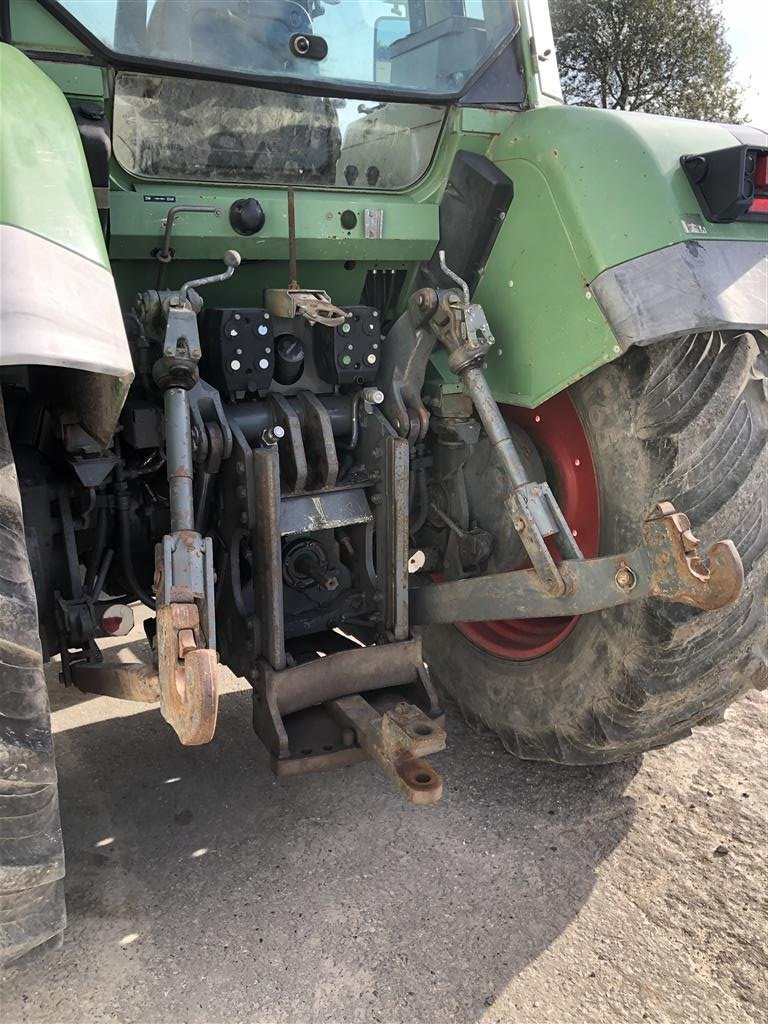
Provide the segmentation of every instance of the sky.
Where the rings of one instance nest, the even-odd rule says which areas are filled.
[[[727,36],[736,62],[735,77],[744,88],[743,108],[754,126],[768,130],[768,40],[768,4],[763,0],[721,0],[722,9],[727,28]]]

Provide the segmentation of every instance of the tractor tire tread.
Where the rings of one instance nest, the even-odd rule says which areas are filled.
[[[64,860],[49,705],[38,631],[36,599],[25,540],[19,487],[0,396],[0,962],[5,967],[18,964],[35,950],[49,949],[60,942],[65,920],[63,880]]]

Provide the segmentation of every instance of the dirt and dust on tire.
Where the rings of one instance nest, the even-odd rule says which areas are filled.
[[[0,394],[0,959],[7,964],[27,955],[34,949],[59,945],[65,922],[63,883],[64,861],[48,697],[39,638],[35,592],[27,554],[18,482]]]

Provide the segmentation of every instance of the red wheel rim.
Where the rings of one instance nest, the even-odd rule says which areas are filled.
[[[544,462],[550,484],[585,557],[597,557],[599,549],[599,495],[594,464],[585,431],[578,414],[569,396],[564,391],[533,410],[512,406],[500,406],[505,418],[521,427],[535,444]],[[457,628],[477,646],[498,657],[513,660],[528,660],[548,654],[566,639],[578,621],[577,617],[499,620],[476,623],[457,623]]]

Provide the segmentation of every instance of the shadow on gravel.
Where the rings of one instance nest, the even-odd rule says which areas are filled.
[[[5,1016],[10,1022],[19,993],[26,994],[26,1020],[99,1020],[97,1009],[121,1021],[285,1021],[291,1024],[474,1021],[480,1019],[509,980],[552,943],[589,898],[598,866],[624,838],[633,821],[633,802],[624,792],[641,761],[595,769],[564,769],[516,761],[490,736],[478,736],[454,716],[449,722],[450,749],[432,760],[446,779],[445,797],[434,809],[408,806],[371,765],[278,784],[270,774],[267,757],[250,729],[250,693],[224,694],[216,739],[207,748],[181,748],[156,710],[68,729],[56,736],[67,863],[69,925],[63,950],[54,956],[46,976],[18,975],[5,990]],[[74,994],[62,1001],[57,985]]]

